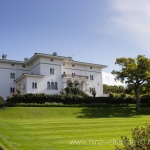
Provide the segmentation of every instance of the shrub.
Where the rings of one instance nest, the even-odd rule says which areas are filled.
[[[77,95],[79,95],[84,97],[88,97],[90,96],[83,91],[78,88],[74,87],[67,87],[65,88],[66,94]]]
[[[1,106],[4,102],[3,96],[2,98],[0,95],[0,104]]]
[[[141,127],[141,128],[137,126],[136,128],[132,129],[132,138],[130,141],[126,136],[122,136],[121,138],[124,146],[121,148],[120,149],[117,145],[115,150],[150,150],[150,125],[146,124],[145,127]]]
[[[54,103],[52,102],[67,104],[89,104],[93,103],[92,104],[96,103],[101,104],[135,104],[135,103],[134,99],[130,98],[112,97],[84,97],[80,95],[70,94],[56,95],[58,94],[50,95],[42,93],[38,94],[29,93],[27,94],[17,94],[8,99],[7,100],[8,106],[10,103],[11,107],[13,104],[20,103],[31,103],[44,104],[45,102]]]

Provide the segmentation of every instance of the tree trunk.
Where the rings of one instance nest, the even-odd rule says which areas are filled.
[[[139,112],[140,110],[140,100],[138,92],[138,88],[135,88],[134,93],[135,91],[136,104],[136,108]]]

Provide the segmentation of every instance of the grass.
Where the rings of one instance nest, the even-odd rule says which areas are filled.
[[[102,144],[101,140],[105,140],[107,142],[115,140],[120,140],[120,135],[125,135],[131,138],[131,129],[137,126],[144,126],[145,124],[150,122],[150,116],[149,118],[150,111],[150,107],[145,107],[141,108],[141,112],[137,113],[134,107],[11,107],[4,109],[0,110],[0,146],[5,150],[68,150],[92,150],[111,150],[115,148],[115,144],[112,143],[108,144],[109,143]],[[77,140],[83,143],[73,144],[69,143],[73,140]]]

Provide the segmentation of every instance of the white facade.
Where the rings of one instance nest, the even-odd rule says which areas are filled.
[[[22,86],[22,94],[29,93],[37,93],[56,94],[60,94],[61,90],[67,86],[71,86],[78,87],[85,92],[90,95],[92,95],[92,90],[96,90],[96,96],[102,96],[103,94],[102,77],[102,69],[107,67],[108,66],[95,64],[73,61],[71,57],[66,57],[58,56],[56,52],[52,55],[46,54],[36,53],[29,59],[25,58],[25,61],[19,61],[7,60],[5,55],[2,56],[2,59],[0,59],[0,84],[1,82],[0,91],[0,96],[1,96],[5,99],[9,96],[10,96],[14,93],[16,93],[16,90],[18,86]]]

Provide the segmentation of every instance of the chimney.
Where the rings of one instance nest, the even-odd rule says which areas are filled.
[[[2,56],[2,59],[6,59],[7,57],[6,53],[5,55],[4,53]]]
[[[54,52],[53,55],[56,56],[57,56],[57,52]]]
[[[28,61],[28,58],[24,58],[24,62]]]

